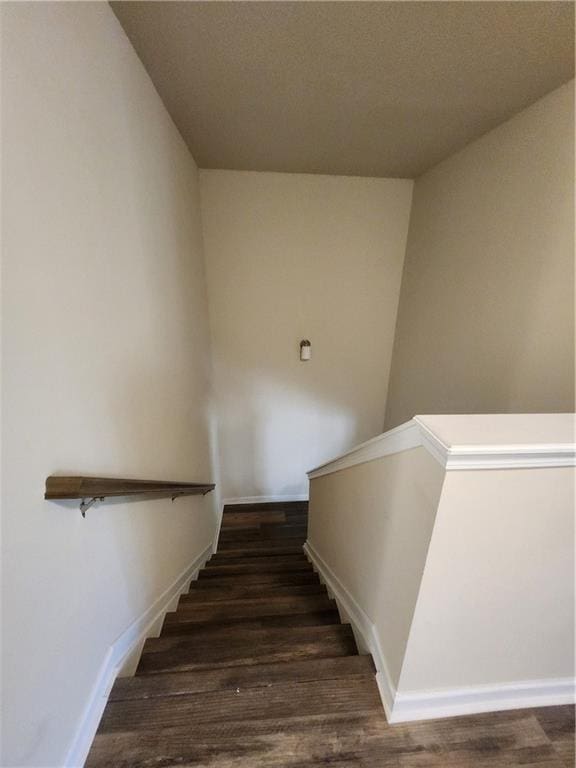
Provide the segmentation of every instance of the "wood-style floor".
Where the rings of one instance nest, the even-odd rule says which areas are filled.
[[[160,638],[147,640],[135,677],[116,681],[87,762],[87,768],[161,768],[195,766],[210,768],[310,768],[317,766],[384,768],[574,768],[574,710],[570,706],[506,712],[388,726],[377,690],[371,657],[358,655],[350,625],[341,624],[338,612],[302,552],[307,526],[307,505],[295,504],[226,507],[217,553],[182,597],[176,612],[167,615]]]

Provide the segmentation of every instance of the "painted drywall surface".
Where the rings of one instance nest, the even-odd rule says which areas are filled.
[[[310,484],[309,541],[376,626],[390,676],[395,686],[398,682],[411,623],[445,472],[424,448],[416,448],[313,479]]]
[[[505,470],[449,472],[444,483],[398,689],[400,693],[544,679],[574,677],[574,470],[570,468]]]
[[[396,313],[413,183],[405,180],[331,177],[269,173],[201,171],[202,208],[219,422],[219,440],[225,497],[303,494],[307,492],[306,471],[359,442],[381,432]],[[299,340],[308,338],[312,344],[312,361],[299,362]]]
[[[420,413],[570,412],[574,410],[574,117],[573,86],[570,82],[416,180],[387,402],[385,429],[389,429]]]
[[[482,446],[484,450],[498,451],[531,446],[541,450],[555,446],[567,446],[576,443],[576,413],[532,413],[530,414],[461,414],[439,415],[418,415],[419,422],[447,447],[454,448],[461,446]]]
[[[3,766],[61,766],[109,645],[157,598],[211,541],[216,526],[211,497],[98,505],[81,518],[77,504],[43,502],[44,478],[53,472],[204,481],[210,479],[209,342],[196,167],[107,3],[15,3],[2,6],[3,322],[2,672]]]

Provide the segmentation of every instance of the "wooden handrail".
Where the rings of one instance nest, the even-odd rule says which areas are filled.
[[[83,476],[49,476],[46,480],[45,494],[44,498],[48,500],[65,499],[83,499],[80,508],[84,517],[86,509],[98,500],[102,500],[107,497],[117,497],[154,494],[161,496],[169,496],[173,499],[180,496],[206,494],[213,490],[216,485],[209,483],[198,483],[167,481],[156,481],[119,478],[87,477]],[[87,497],[92,501],[86,502]]]

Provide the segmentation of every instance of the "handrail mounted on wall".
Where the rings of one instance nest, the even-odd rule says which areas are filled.
[[[48,500],[81,499],[80,508],[83,518],[87,509],[98,500],[103,500],[107,497],[120,497],[142,495],[172,496],[172,500],[178,497],[188,495],[205,495],[214,489],[216,485],[209,483],[198,483],[166,481],[137,480],[133,479],[74,476],[53,476],[47,477],[44,498]]]

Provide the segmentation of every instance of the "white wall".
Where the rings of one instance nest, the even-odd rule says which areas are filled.
[[[314,479],[310,482],[310,507],[308,541],[338,577],[375,626],[380,638],[388,673],[394,686],[398,685],[410,629],[444,478],[442,467],[421,447],[394,454]]]
[[[452,472],[446,475],[398,688],[402,692],[423,691],[525,681],[574,677],[574,469],[560,468]]]
[[[392,363],[385,426],[386,430],[420,413],[500,413],[565,412],[574,410],[574,82],[558,89],[416,180]]]
[[[575,419],[573,414],[506,414],[500,415],[422,416],[311,472],[308,551],[375,658],[378,680],[389,718],[398,721],[512,708],[567,703],[574,700],[574,547]]]
[[[2,660],[3,766],[62,766],[108,649],[213,539],[216,515],[211,498],[105,503],[80,516],[77,503],[43,502],[44,479],[52,472],[203,481],[211,479],[209,336],[196,167],[107,3],[47,3],[2,4],[3,317]]]
[[[357,442],[381,431],[413,182],[400,180],[220,171],[201,171],[202,206],[219,420],[219,438],[225,497],[235,497],[306,494],[306,470]],[[305,337],[312,341],[312,361],[303,364],[298,358],[299,341]]]

